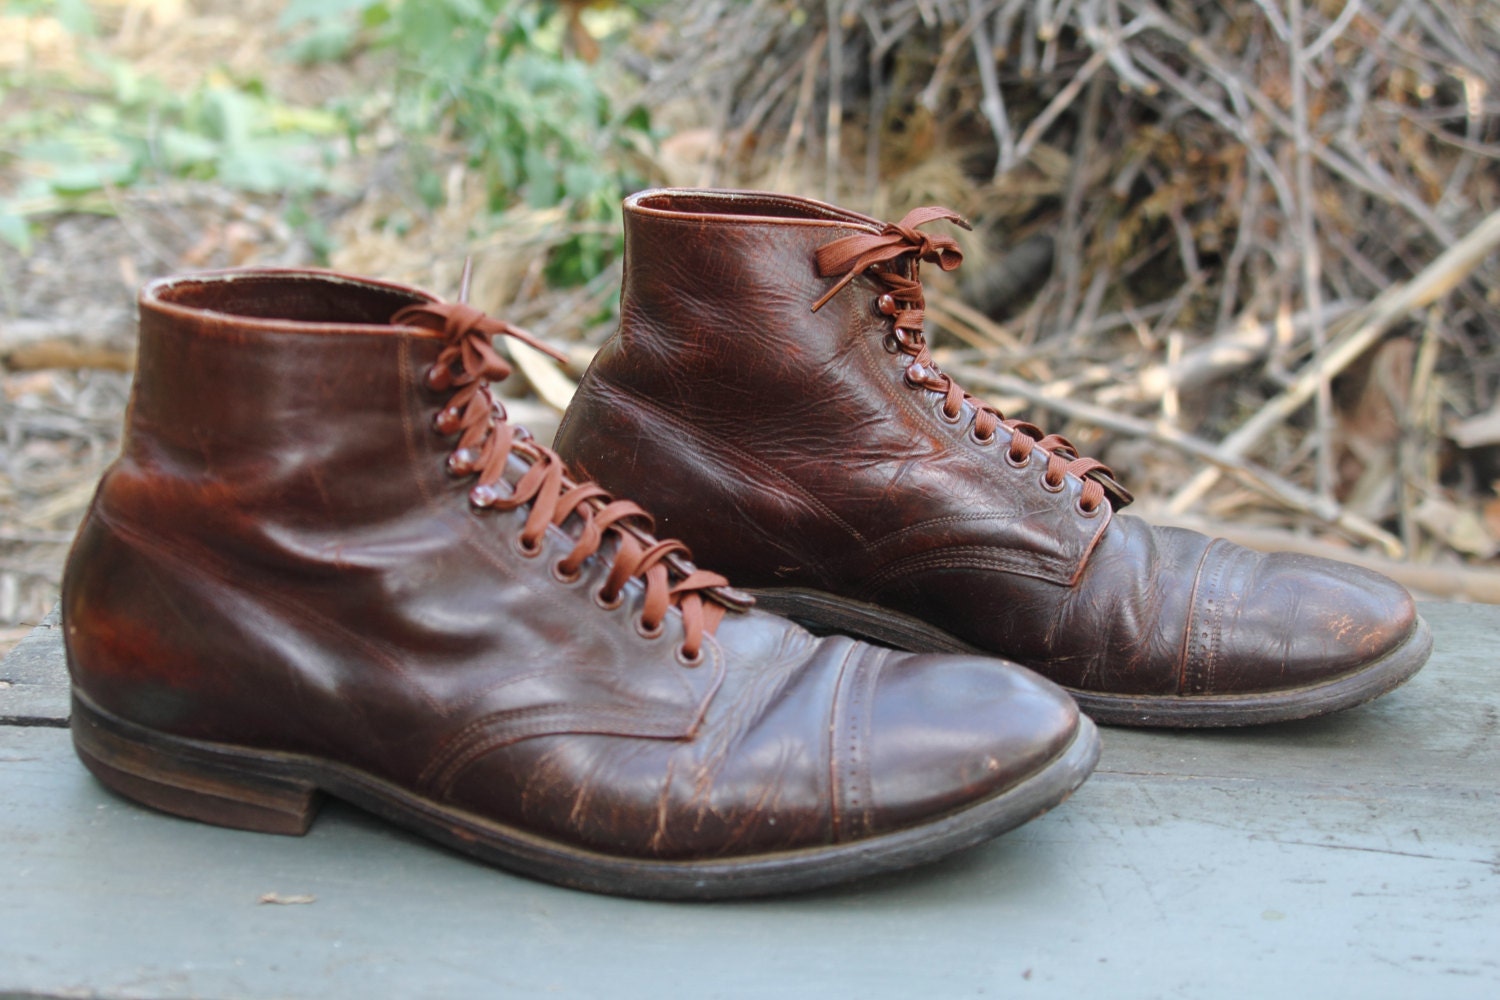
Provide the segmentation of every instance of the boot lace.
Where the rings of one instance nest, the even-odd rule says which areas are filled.
[[[1110,469],[1097,459],[1081,456],[1068,438],[1046,433],[1029,422],[1006,418],[998,409],[966,392],[934,363],[923,332],[925,300],[918,272],[921,260],[934,263],[944,271],[954,271],[962,262],[962,252],[953,237],[920,232],[918,227],[942,219],[970,229],[966,221],[949,209],[931,206],[913,209],[898,223],[888,224],[877,234],[864,233],[844,237],[819,247],[816,257],[820,277],[841,277],[812,307],[814,313],[861,274],[867,274],[885,289],[875,302],[877,310],[893,320],[887,345],[911,358],[904,373],[907,385],[943,394],[942,415],[949,421],[959,420],[966,402],[974,409],[973,437],[981,443],[991,442],[1001,427],[1011,433],[1006,459],[1015,466],[1025,466],[1034,450],[1046,456],[1046,470],[1042,478],[1043,487],[1056,493],[1064,488],[1066,474],[1082,479],[1084,485],[1077,505],[1086,515],[1096,512],[1108,497],[1117,508],[1130,502],[1131,496],[1114,478]],[[902,257],[910,258],[910,269],[893,264]]]
[[[513,369],[494,347],[495,336],[510,336],[563,362],[566,358],[528,332],[460,303],[430,303],[405,307],[394,316],[391,323],[441,330],[449,340],[425,375],[426,385],[436,392],[453,392],[432,423],[442,435],[460,435],[446,466],[454,477],[478,476],[468,496],[475,508],[505,511],[531,505],[516,543],[526,557],[539,555],[547,525],[561,526],[572,516],[578,525],[574,546],[554,567],[554,575],[566,583],[577,579],[585,562],[612,536],[615,542],[610,571],[595,600],[606,609],[619,606],[626,583],[634,577],[644,581],[645,597],[637,630],[650,639],[661,635],[667,610],[675,605],[681,613],[685,635],[678,656],[691,665],[700,661],[704,633],[713,634],[728,608],[743,609],[753,603],[749,596],[731,589],[723,576],[693,567],[688,547],[679,540],[653,538],[653,518],[633,502],[615,499],[597,484],[572,480],[560,455],[535,441],[524,427],[509,423],[503,405],[489,392],[488,384],[508,378]],[[520,457],[528,467],[512,487],[502,480],[510,456]]]

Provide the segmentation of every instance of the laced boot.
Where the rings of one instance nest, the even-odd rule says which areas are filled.
[[[593,361],[560,428],[556,446],[576,470],[649,506],[662,526],[758,595],[762,604],[821,630],[838,630],[915,652],[980,650],[1010,658],[1061,684],[1100,722],[1166,726],[1238,725],[1311,716],[1363,702],[1400,684],[1426,661],[1432,641],[1407,592],[1385,577],[1340,563],[1290,554],[1263,555],[1191,531],[1156,527],[1118,512],[1131,498],[1109,470],[1065,439],[1004,415],[964,391],[934,364],[924,338],[920,261],[951,271],[962,261],[956,241],[918,227],[959,217],[941,208],[918,209],[894,226],[811,200],[756,192],[658,190],[626,200],[626,255],[621,326]]]
[[[493,341],[510,336],[546,350],[522,330],[410,288],[318,272],[254,270],[160,280],[142,291],[139,363],[121,458],[106,472],[66,567],[62,615],[74,695],[72,734],[81,759],[111,789],[168,812],[241,829],[297,834],[306,830],[321,794],[331,794],[498,866],[577,887],[640,896],[707,898],[800,890],[929,860],[1015,826],[1063,800],[1090,772],[1098,752],[1094,729],[1059,688],[1021,668],[984,657],[897,653],[842,638],[822,639],[760,610],[721,576],[694,566],[682,542],[655,538],[643,509],[568,474],[558,456],[511,423],[487,384],[511,373]]]

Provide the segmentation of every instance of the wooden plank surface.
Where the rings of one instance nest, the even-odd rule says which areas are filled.
[[[0,663],[0,726],[66,726],[69,707],[67,677],[63,662],[58,609],[54,608]]]
[[[1241,731],[1187,734],[1106,730],[1101,769],[1068,803],[1012,834],[935,866],[811,896],[727,904],[659,904],[592,896],[515,878],[453,855],[337,803],[325,809],[307,838],[279,838],[222,830],[158,815],[107,794],[74,760],[66,731],[41,725],[0,726],[0,991],[47,995],[272,997],[500,995],[582,997],[1247,996],[1500,997],[1500,692],[1493,649],[1500,607],[1423,605],[1438,642],[1432,663],[1408,685],[1375,704],[1326,719]],[[51,648],[52,687],[61,683],[59,635],[54,627],[36,637]],[[16,716],[15,683],[0,690],[0,715]],[[48,685],[31,667],[30,702]],[[304,903],[261,903],[267,893]],[[0,678],[20,676],[8,658]]]

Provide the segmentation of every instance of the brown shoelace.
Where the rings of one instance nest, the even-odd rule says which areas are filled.
[[[1048,458],[1042,483],[1050,491],[1061,491],[1068,473],[1084,481],[1078,505],[1086,513],[1096,512],[1110,494],[1121,507],[1131,499],[1106,465],[1095,459],[1081,456],[1069,440],[1057,434],[1047,434],[1031,423],[1006,418],[999,410],[963,390],[933,362],[923,331],[925,299],[917,271],[922,260],[934,263],[947,272],[962,264],[962,252],[953,237],[923,233],[917,227],[942,219],[969,229],[968,223],[950,209],[931,206],[913,209],[898,223],[888,224],[877,234],[862,233],[841,238],[818,248],[816,258],[820,276],[841,278],[812,308],[815,312],[858,276],[867,273],[886,289],[876,300],[876,309],[892,319],[893,328],[888,344],[911,358],[904,373],[908,385],[942,393],[942,415],[949,421],[959,420],[965,401],[974,408],[973,437],[982,444],[992,440],[1000,427],[1012,433],[1007,458],[1013,465],[1024,466],[1037,448]],[[909,277],[904,269],[887,265],[909,254],[912,260]]]
[[[561,526],[572,516],[580,523],[573,549],[553,567],[557,578],[570,583],[611,534],[616,541],[610,573],[596,596],[605,608],[618,607],[625,584],[634,577],[644,580],[645,594],[638,630],[649,639],[661,634],[667,610],[674,605],[681,611],[685,636],[679,653],[689,664],[700,660],[703,636],[714,632],[728,607],[747,608],[750,598],[730,589],[725,577],[693,567],[688,547],[678,540],[652,538],[653,519],[635,503],[615,499],[597,484],[572,480],[559,454],[533,440],[526,429],[508,422],[503,405],[489,392],[488,384],[506,379],[513,370],[492,344],[494,336],[510,336],[561,361],[567,360],[531,334],[464,304],[436,303],[405,307],[392,318],[392,323],[441,330],[449,341],[425,376],[427,386],[438,392],[456,390],[432,421],[439,434],[460,436],[447,464],[453,476],[478,475],[468,497],[480,509],[513,510],[527,504],[532,506],[516,543],[524,556],[538,555],[547,525]],[[521,457],[529,466],[512,488],[501,482],[510,455]]]

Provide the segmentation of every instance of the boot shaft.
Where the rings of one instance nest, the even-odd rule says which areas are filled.
[[[474,510],[471,472],[449,472],[458,434],[434,424],[456,393],[430,377],[450,343],[444,331],[391,323],[398,310],[437,301],[414,289],[320,272],[239,271],[154,282],[142,292],[140,358],[121,457],[106,471],[63,574],[63,611],[73,685],[97,705],[128,720],[184,736],[319,753],[356,751],[362,766],[409,779],[413,758],[403,740],[428,741],[463,714],[516,711],[526,732],[600,725],[606,717],[623,732],[675,738],[691,730],[723,671],[716,647],[692,670],[628,626],[643,604],[642,586],[631,580],[608,615],[592,599],[609,572],[614,543],[570,580],[560,582],[553,567],[575,546],[575,536],[550,523],[533,546],[519,545],[531,508]],[[363,740],[365,730],[403,731],[383,717],[415,696],[439,706],[426,733],[407,727],[402,740]],[[513,450],[496,491],[507,494],[530,466]],[[565,661],[544,673],[527,667],[548,654]],[[474,400],[488,416],[493,403],[481,395]]]
[[[99,497],[119,516],[150,518],[179,504],[277,519],[288,515],[300,523],[377,521],[409,508],[414,489],[430,491],[452,487],[441,472],[445,443],[427,430],[439,397],[423,388],[418,374],[431,365],[445,343],[441,333],[423,328],[393,326],[390,319],[404,306],[435,301],[420,290],[320,272],[260,270],[166,279],[147,285],[140,294],[140,347],[120,460],[106,475]]]
[[[656,515],[664,531],[681,534],[699,555],[751,586],[826,586],[834,577],[901,575],[903,561],[923,561],[935,550],[959,551],[955,558],[998,560],[1018,572],[1062,584],[1071,583],[1109,520],[1111,510],[1079,510],[1080,481],[1070,478],[1058,489],[1042,489],[1039,462],[1006,463],[1007,432],[980,441],[973,433],[974,410],[966,403],[955,420],[945,415],[942,395],[910,384],[911,358],[897,349],[882,284],[861,273],[814,311],[838,279],[818,275],[818,249],[842,238],[883,232],[877,221],[807,199],[737,192],[658,191],[634,195],[625,205],[626,263],[620,328],[592,364],[558,433],[557,448],[574,466],[607,486],[627,486]],[[914,254],[880,265],[909,279],[917,276]],[[1014,548],[993,545],[988,525],[1017,540]]]

